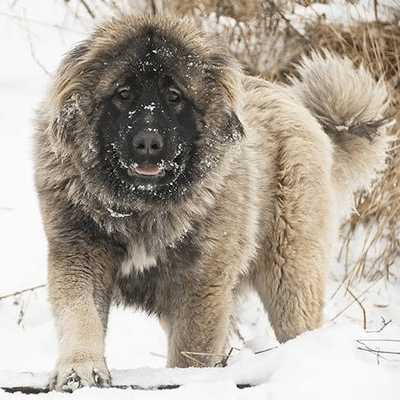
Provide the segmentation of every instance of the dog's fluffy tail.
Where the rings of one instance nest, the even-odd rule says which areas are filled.
[[[347,191],[353,191],[362,186],[368,184],[373,177],[375,171],[384,165],[385,153],[387,146],[386,131],[395,121],[391,118],[383,118],[383,114],[388,104],[386,89],[383,81],[376,82],[363,66],[356,70],[349,59],[335,56],[326,51],[322,54],[313,53],[310,58],[304,57],[297,70],[300,77],[292,79],[292,89],[299,97],[320,123],[334,145],[334,156],[333,179],[338,187]]]

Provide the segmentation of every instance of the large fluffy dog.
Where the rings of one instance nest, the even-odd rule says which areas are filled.
[[[371,178],[373,171],[384,160],[385,124],[381,117],[387,102],[383,83],[376,83],[364,69],[355,70],[349,61],[326,54],[304,59],[298,70],[299,76],[287,87],[245,75],[236,61],[213,39],[203,36],[194,28],[175,19],[125,16],[114,19],[98,28],[93,35],[70,52],[62,62],[38,114],[35,138],[36,182],[49,248],[49,294],[59,336],[60,354],[50,382],[51,388],[61,390],[83,385],[107,386],[111,381],[104,357],[104,341],[110,304],[114,302],[141,307],[165,320],[169,341],[168,366],[177,367],[196,365],[195,361],[183,356],[182,351],[218,354],[224,351],[229,318],[235,298],[242,285],[250,283],[260,295],[278,339],[283,342],[321,324],[325,280],[338,227],[338,214],[351,191]],[[217,360],[212,357],[203,357],[201,364],[213,365]]]

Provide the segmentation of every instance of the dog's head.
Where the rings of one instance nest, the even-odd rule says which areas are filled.
[[[135,200],[164,203],[181,198],[195,186],[205,182],[209,176],[219,177],[227,173],[223,162],[227,154],[243,137],[243,128],[236,114],[241,72],[236,62],[213,40],[203,37],[196,29],[175,19],[148,17],[120,17],[105,24],[96,31],[93,36],[69,53],[61,66],[54,88],[58,99],[50,134],[55,150],[69,151],[77,164],[88,189],[105,202],[126,204]]]

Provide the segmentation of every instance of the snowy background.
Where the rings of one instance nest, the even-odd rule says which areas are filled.
[[[238,308],[238,328],[245,343],[236,337],[232,338],[233,351],[226,368],[212,369],[165,370],[166,338],[157,321],[143,314],[114,308],[110,320],[106,356],[116,385],[139,385],[143,390],[131,390],[86,388],[71,394],[49,393],[36,396],[52,399],[70,397],[76,399],[201,399],[353,399],[400,399],[400,271],[399,264],[392,266],[390,278],[371,282],[362,280],[352,285],[350,292],[341,283],[346,272],[343,261],[338,261],[332,271],[327,290],[324,327],[314,332],[308,332],[285,344],[278,346],[257,298],[251,294]],[[50,73],[55,69],[64,53],[87,35],[91,23],[76,19],[72,12],[66,10],[61,1],[0,0],[0,275],[0,387],[30,385],[45,386],[48,372],[53,368],[57,353],[56,337],[44,287],[12,296],[6,295],[46,284],[46,243],[34,190],[31,148],[32,122],[34,111],[44,92]],[[355,259],[362,245],[363,236],[361,231],[352,243],[350,260]],[[326,8],[335,19],[348,14],[347,6]],[[144,390],[152,386],[180,384],[179,388],[160,391]],[[0,389],[0,399],[27,397],[21,394],[8,394]],[[251,384],[250,388],[238,389],[236,384]],[[371,3],[366,8],[366,19],[373,9]]]

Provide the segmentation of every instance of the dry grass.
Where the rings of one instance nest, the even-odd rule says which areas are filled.
[[[347,28],[341,25],[324,23],[324,16],[316,13],[312,23],[306,22],[301,32],[292,24],[295,0],[158,0],[102,0],[98,2],[91,0],[81,0],[75,11],[77,16],[95,18],[101,17],[110,12],[120,12],[133,11],[137,12],[177,14],[193,21],[204,29],[212,31],[222,36],[227,42],[231,50],[250,73],[260,75],[268,79],[285,81],[287,75],[293,72],[293,62],[297,61],[301,55],[313,49],[327,48],[335,53],[349,57],[357,65],[364,64],[378,80],[382,75],[386,80],[391,103],[387,115],[395,115],[398,122],[391,131],[393,142],[388,154],[387,168],[380,174],[370,190],[356,194],[355,201],[357,211],[345,224],[342,256],[346,255],[353,237],[360,226],[366,231],[363,251],[356,263],[349,267],[348,282],[361,276],[376,279],[389,272],[400,252],[400,150],[400,47],[399,10],[392,11],[393,21],[389,23],[380,23],[378,13],[378,0],[374,1],[375,23],[355,23]],[[377,244],[380,249],[372,262],[369,257],[372,248],[376,249]],[[301,4],[309,6],[315,0],[302,0]]]

